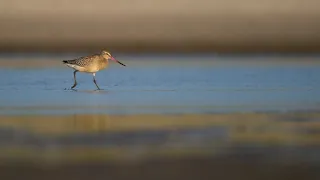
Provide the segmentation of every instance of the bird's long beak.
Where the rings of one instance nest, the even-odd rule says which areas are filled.
[[[124,66],[126,66],[126,65],[117,60],[113,57],[112,56],[110,57],[111,59],[112,60]]]

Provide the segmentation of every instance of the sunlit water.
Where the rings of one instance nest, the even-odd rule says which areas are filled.
[[[303,173],[307,179],[320,174],[312,168],[320,165],[319,119],[320,99],[320,62],[317,56],[306,57],[302,56],[227,56],[211,55],[205,56],[187,55],[158,56],[154,55],[138,56],[121,56],[117,57],[128,66],[124,67],[117,64],[111,64],[110,68],[96,74],[97,82],[103,90],[97,91],[90,74],[78,73],[78,85],[74,91],[69,89],[73,84],[73,70],[61,64],[60,60],[72,58],[74,56],[28,56],[26,60],[21,57],[4,55],[0,57],[5,65],[0,70],[0,114],[2,118],[0,122],[0,159],[23,159],[44,162],[62,162],[80,159],[100,161],[111,159],[123,160],[148,158],[162,155],[194,157],[201,155],[217,159],[205,159],[217,171],[211,170],[200,173],[206,167],[196,163],[190,166],[193,173],[198,175],[229,174],[231,178],[248,179],[246,175],[231,175],[243,168],[242,172],[252,173],[251,168],[256,168],[256,172],[265,173],[264,177],[278,177],[290,177],[285,174]],[[187,164],[177,160],[180,165],[176,167],[170,167],[170,163],[159,166],[162,177],[169,177],[176,168]],[[117,171],[122,172],[126,167],[115,166],[115,171],[109,172],[107,176]],[[41,63],[45,65],[32,67],[25,62]],[[256,173],[251,179],[261,178],[261,173]],[[290,169],[304,164],[306,168]],[[158,168],[155,163],[147,168]],[[182,172],[178,177],[183,177],[186,172]],[[130,170],[140,166],[130,166]],[[36,175],[42,172],[34,171]],[[78,178],[85,177],[80,174]],[[226,166],[221,166],[221,161]],[[289,169],[278,169],[285,167]],[[86,167],[89,173],[90,168]],[[23,61],[23,66],[19,65]]]
[[[90,74],[78,73],[78,82],[77,91],[69,90],[73,83],[73,70],[63,65],[57,67],[31,68],[2,68],[0,72],[0,114],[9,114],[42,113],[48,114],[60,113],[96,113],[119,114],[154,113],[160,114],[167,113],[203,113],[258,112],[319,111],[320,93],[320,63],[316,61],[306,62],[302,56],[298,62],[296,57],[291,62],[286,56],[282,59],[278,57],[263,59],[256,57],[223,57],[209,56],[202,57],[192,56],[188,58],[176,56],[163,57],[143,56],[142,61],[137,58],[120,57],[122,62],[128,65],[124,67],[112,63],[110,68],[97,74],[97,82],[103,90],[97,91]],[[55,63],[60,64],[59,58]],[[40,57],[40,61],[46,61]],[[65,59],[70,57],[60,57]]]

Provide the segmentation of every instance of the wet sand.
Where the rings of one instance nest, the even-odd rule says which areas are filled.
[[[124,179],[192,179],[196,178],[249,179],[312,179],[320,176],[318,171],[320,159],[318,154],[320,146],[320,133],[319,113],[301,113],[273,114],[257,113],[253,114],[221,114],[203,115],[199,114],[173,115],[80,115],[67,115],[45,116],[38,115],[26,116],[1,116],[0,129],[1,136],[0,165],[1,177],[8,179],[18,179],[22,177],[29,179],[75,179],[87,179],[92,176],[97,179],[103,178]]]

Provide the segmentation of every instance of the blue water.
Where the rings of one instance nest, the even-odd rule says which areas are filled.
[[[17,64],[22,61],[12,57],[2,57],[3,61],[13,61],[14,65],[0,67],[0,115],[7,114],[77,114],[81,113],[122,114],[176,114],[199,113],[241,113],[252,112],[275,113],[320,111],[320,61],[315,57],[294,57],[273,56],[267,58],[263,56],[211,56],[201,57],[180,55],[170,56],[154,56],[132,57],[124,56],[119,58],[127,67],[112,64],[109,69],[97,73],[97,81],[103,91],[96,91],[90,74],[78,74],[78,85],[76,91],[68,89],[73,85],[73,70],[60,63],[62,59],[67,59],[71,57],[47,57],[43,55],[36,60],[53,64],[42,67],[22,67]],[[43,120],[32,121],[32,116],[10,122],[4,121],[0,128],[0,151],[1,158],[15,157],[21,158],[24,153],[15,153],[15,149],[27,149],[26,153],[33,152],[37,160],[59,162],[70,156],[60,156],[67,152],[71,155],[83,152],[82,157],[88,157],[95,153],[86,149],[103,151],[108,150],[119,151],[125,159],[147,157],[155,151],[164,152],[191,151],[209,153],[209,157],[226,157],[229,162],[235,162],[237,170],[242,165],[250,164],[258,170],[267,169],[266,174],[272,174],[269,168],[274,168],[274,173],[283,174],[281,170],[285,164],[292,166],[300,165],[307,169],[307,174],[319,173],[312,167],[320,165],[319,146],[319,129],[315,122],[318,122],[317,116],[298,115],[294,113],[273,116],[246,116],[233,116],[230,120],[237,120],[236,123],[220,117],[210,117],[221,122],[209,124],[205,127],[190,126],[190,120],[181,118],[175,121],[185,121],[178,127],[167,124],[163,126],[152,126],[153,119],[134,122],[137,129],[119,130],[111,124],[117,120],[110,118],[78,118],[71,116],[65,119],[53,118],[52,121],[59,120],[57,123],[49,122],[42,116]],[[222,161],[221,167],[228,170],[227,161],[219,159],[211,159],[218,164]],[[51,128],[50,123],[55,126],[52,136],[42,132]],[[32,62],[32,56],[22,62]],[[157,120],[161,121],[167,117],[162,116]],[[157,128],[143,129],[148,126]],[[122,121],[123,128],[127,121]]]
[[[109,69],[97,73],[97,82],[103,91],[96,91],[90,74],[78,73],[78,85],[75,91],[69,89],[73,84],[73,70],[65,66],[36,68],[21,68],[9,67],[0,69],[0,114],[52,114],[93,113],[126,114],[153,113],[161,114],[166,113],[221,113],[244,112],[277,112],[300,111],[318,111],[320,107],[320,65],[317,61],[305,63],[302,56],[300,61],[281,60],[281,56],[275,58],[280,60],[262,60],[258,57],[224,58],[207,57],[193,61],[194,56],[183,62],[179,56],[160,57],[146,56],[142,62],[135,59],[122,58],[122,62],[128,64],[127,68],[112,64]]]

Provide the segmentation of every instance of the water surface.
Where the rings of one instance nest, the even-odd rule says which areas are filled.
[[[33,179],[59,179],[68,177],[75,179],[105,178],[120,179],[196,179],[200,178],[223,179],[319,179],[320,155],[320,116],[319,112],[320,104],[320,62],[318,56],[275,56],[205,55],[144,55],[136,56],[120,55],[116,57],[128,67],[111,64],[110,68],[96,74],[97,82],[103,90],[96,91],[90,74],[78,73],[78,85],[75,91],[69,89],[73,82],[73,70],[61,64],[61,60],[80,56],[80,54],[59,55],[35,54],[26,56],[5,54],[0,57],[0,161],[0,172],[5,177],[19,177],[16,172],[22,172],[21,177]]]
[[[117,57],[129,66],[123,67],[116,64],[111,64],[110,68],[97,74],[97,82],[103,90],[96,91],[90,74],[78,73],[78,82],[77,91],[69,90],[73,83],[73,70],[60,64],[60,59],[68,59],[72,57],[44,57],[30,58],[35,67],[23,68],[19,67],[17,63],[0,70],[0,113],[5,114],[22,114],[35,113],[58,114],[84,113],[133,114],[156,113],[160,114],[167,113],[214,113],[247,112],[277,112],[300,111],[318,111],[320,99],[319,93],[320,87],[320,64],[315,57],[300,57],[299,62],[296,57],[272,57],[265,58],[253,56],[244,57],[204,56],[193,56],[189,57],[177,56],[149,56],[133,57],[123,56]],[[43,67],[35,66],[40,61],[47,61],[54,65]],[[19,59],[15,62],[24,61]]]

